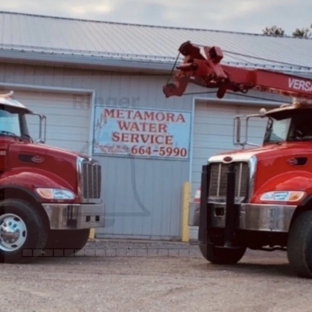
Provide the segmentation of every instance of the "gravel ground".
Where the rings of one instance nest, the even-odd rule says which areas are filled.
[[[97,241],[88,244],[78,256],[67,258],[45,258],[31,264],[17,265],[2,265],[0,291],[0,311],[73,311],[164,311],[209,311],[236,312],[311,311],[312,298],[308,290],[311,284],[310,280],[297,278],[289,268],[285,253],[276,251],[272,253],[248,251],[240,263],[232,267],[214,266],[206,262],[198,252],[197,246],[178,243],[168,243]]]

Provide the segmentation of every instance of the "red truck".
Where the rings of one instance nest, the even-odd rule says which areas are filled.
[[[72,255],[83,248],[88,241],[90,229],[104,226],[104,207],[101,196],[101,165],[92,158],[55,147],[45,145],[46,123],[46,117],[33,112],[19,102],[12,98],[13,92],[8,93],[0,95],[0,258],[2,263],[20,263],[41,256],[67,256]],[[41,138],[36,142],[30,137],[26,120],[27,114],[38,115],[40,122],[39,129]]]
[[[312,103],[312,80],[273,71],[243,68],[221,65],[223,54],[219,47],[200,47],[188,41],[180,45],[179,52],[184,56],[184,60],[175,73],[175,82],[164,85],[163,90],[166,97],[184,95],[189,82],[203,87],[216,89],[217,97],[222,98],[227,91],[247,93],[251,89],[294,97],[293,103],[269,110],[261,109],[258,114],[245,116],[246,127],[245,140],[241,140],[241,116],[235,117],[235,143],[244,147],[248,141],[248,122],[250,118],[267,118],[267,125],[263,142],[263,146],[225,152],[211,157],[202,169],[200,192],[199,227],[198,237],[200,250],[204,258],[213,264],[234,264],[240,261],[247,249],[272,251],[277,249],[286,251],[290,265],[296,274],[301,277],[312,278]]]

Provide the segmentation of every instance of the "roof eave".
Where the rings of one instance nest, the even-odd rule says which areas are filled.
[[[150,61],[126,60],[116,59],[94,56],[71,55],[67,54],[46,53],[36,52],[29,52],[6,50],[0,50],[0,62],[27,64],[31,64],[64,67],[68,67],[114,71],[149,73],[161,74],[171,72],[173,64],[171,62],[165,63],[157,61]]]
[[[54,53],[31,51],[26,51],[6,49],[0,49],[0,62],[5,63],[41,65],[48,66],[53,66],[67,68],[74,68],[109,71],[128,73],[160,75],[169,74],[172,70],[174,62],[169,60],[165,61],[157,60],[158,59],[150,60],[126,59],[116,57],[83,55],[63,53]],[[270,70],[276,70],[281,72],[290,73],[304,74],[311,78],[312,73],[310,69],[303,68],[299,70],[284,67],[271,69],[267,66],[263,64],[257,66],[249,64],[229,64],[228,65],[244,67],[245,68],[260,68]]]

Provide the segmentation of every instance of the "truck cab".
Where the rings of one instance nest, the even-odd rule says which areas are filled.
[[[101,166],[97,161],[85,155],[82,155],[62,149],[45,145],[46,117],[36,114],[19,102],[12,98],[13,93],[0,95],[0,256],[1,262],[10,263],[16,263],[23,262],[38,256],[56,256],[55,251],[60,256],[67,256],[72,255],[83,248],[88,241],[90,229],[104,226],[104,215],[105,209],[101,195]],[[36,115],[39,121],[39,137],[37,141],[30,137],[26,120],[27,114]]]
[[[277,249],[286,251],[291,266],[299,276],[312,277],[312,212],[312,104],[300,102],[267,111],[263,110],[257,115],[246,116],[246,133],[245,140],[241,141],[241,115],[235,118],[235,144],[241,145],[244,149],[226,152],[210,157],[207,164],[203,166],[200,190],[199,244],[202,255],[209,261],[216,264],[235,264],[243,257],[247,248],[251,249],[272,251]],[[248,141],[248,122],[249,118],[267,118],[267,125],[262,147],[245,148]]]

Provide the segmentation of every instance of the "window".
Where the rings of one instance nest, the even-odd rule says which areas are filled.
[[[290,128],[289,141],[308,141],[312,140],[312,130],[311,113],[309,112],[304,113],[306,114],[298,114],[294,116],[293,115],[291,126]]]
[[[2,131],[3,132],[9,132],[18,136],[21,136],[21,132],[20,123],[19,114],[9,112],[4,110],[0,110],[0,135]]]
[[[279,142],[286,141],[290,124],[291,119],[290,118],[278,120],[271,118],[269,118],[264,142],[266,143],[275,142]]]

